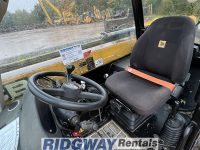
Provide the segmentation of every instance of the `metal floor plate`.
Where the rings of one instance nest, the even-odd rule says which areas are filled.
[[[122,129],[112,120],[111,120],[97,131],[93,133],[89,136],[87,137],[90,138],[122,138],[129,137],[129,135]]]

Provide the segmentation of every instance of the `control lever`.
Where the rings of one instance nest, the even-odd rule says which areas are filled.
[[[179,101],[175,101],[175,104],[172,109],[171,115],[172,119],[175,118],[177,113],[179,109],[180,103]]]
[[[88,131],[97,131],[98,130],[98,126],[95,122],[89,121],[84,121],[80,123],[80,126],[83,130]]]
[[[74,70],[75,70],[75,66],[70,64],[69,66],[68,64],[66,68],[67,72],[67,82],[71,82],[71,75]]]

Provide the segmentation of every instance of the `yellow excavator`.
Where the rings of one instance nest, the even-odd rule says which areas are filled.
[[[73,24],[86,23],[90,23],[95,22],[99,20],[102,20],[111,18],[110,12],[109,9],[106,9],[104,13],[102,14],[99,9],[95,6],[93,6],[93,12],[94,16],[89,15],[89,13],[84,13],[82,19],[78,14],[74,13],[73,14],[73,10],[76,6],[75,1],[68,1],[67,3],[63,4],[61,4],[60,8],[56,7],[50,0],[38,0],[39,4],[40,5],[42,10],[47,18],[48,23],[52,25],[57,24]],[[48,6],[57,16],[57,18],[53,20],[50,16],[48,10],[47,12],[46,6]]]
[[[62,15],[58,8],[53,5],[49,0],[45,0],[47,6],[48,5],[57,15],[59,19],[55,22],[59,21],[57,22],[62,22]],[[54,24],[54,23],[49,15],[49,14],[46,8],[44,2],[43,4],[43,0],[38,0],[39,4],[41,7],[44,13],[47,18],[48,23],[52,25]]]
[[[60,5],[60,9],[62,13],[63,17],[63,22],[69,24],[79,24],[80,22],[80,18],[78,14],[74,13],[73,14],[73,10],[76,6],[75,2],[74,0],[70,0],[70,1],[65,2]]]
[[[51,2],[48,0],[38,0],[40,7],[41,5],[42,10],[47,18],[48,23],[52,25],[57,24],[67,23],[70,24],[74,23],[77,24],[80,22],[80,19],[78,15],[74,15],[72,12],[72,8],[73,9],[75,5],[75,1],[74,3],[73,1],[66,4],[65,4],[63,8],[61,8],[61,11]],[[47,5],[57,16],[57,19],[56,20],[52,20],[52,19],[49,14],[46,8]]]

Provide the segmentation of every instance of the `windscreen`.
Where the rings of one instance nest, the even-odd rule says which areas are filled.
[[[10,0],[7,13],[0,24],[0,48],[2,52],[0,56],[0,64],[2,65],[17,62],[24,60],[24,61],[29,58],[33,58],[44,55],[49,53],[58,51],[63,48],[72,45],[80,44],[83,45],[92,43],[93,46],[121,39],[131,35],[118,34],[120,35],[110,37],[106,36],[109,33],[114,33],[122,30],[132,28],[134,31],[134,20],[131,0]]]

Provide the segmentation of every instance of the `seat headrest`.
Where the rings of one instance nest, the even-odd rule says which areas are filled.
[[[193,50],[195,34],[195,25],[192,19],[188,17],[184,16],[174,16],[172,17],[167,17],[158,19],[152,23],[142,36],[139,38],[134,47],[131,56],[131,62],[130,60],[131,67],[142,70],[162,76],[169,79],[174,83],[182,83],[186,77],[189,71],[193,54]]]

